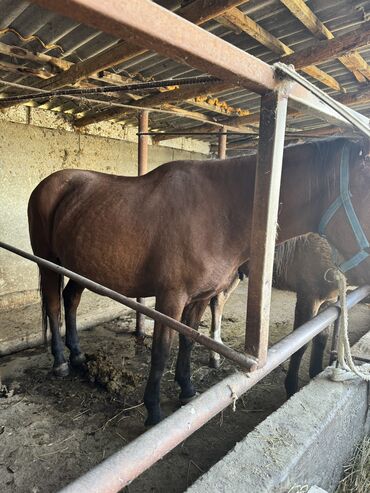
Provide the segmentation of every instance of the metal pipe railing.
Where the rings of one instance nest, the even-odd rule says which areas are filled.
[[[180,409],[122,449],[114,454],[96,467],[61,490],[60,493],[116,493],[134,480],[138,476],[179,444],[257,383],[330,324],[336,320],[340,313],[340,306],[336,304],[323,311],[314,318],[298,328],[269,349],[266,365],[250,374],[245,374],[237,372],[226,378]],[[348,295],[347,302],[348,308],[352,307],[364,298],[370,293],[369,285],[357,289]]]
[[[257,360],[247,355],[238,352],[220,343],[184,324],[156,310],[135,301],[117,292],[76,273],[40,257],[30,254],[3,242],[0,242],[0,247],[67,277],[75,281],[88,289],[104,296],[106,296],[134,310],[147,316],[160,323],[164,324],[182,334],[190,338],[209,349],[218,353],[237,364],[248,371],[254,371],[257,367]]]
[[[278,71],[286,76],[287,75],[308,90],[327,105],[339,114],[355,127],[368,137],[370,137],[370,132],[369,119],[347,107],[334,99],[295,71],[295,69],[281,62],[277,62],[272,66]]]

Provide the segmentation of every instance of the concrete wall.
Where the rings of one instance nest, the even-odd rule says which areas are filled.
[[[73,132],[68,122],[49,112],[39,110],[30,112],[30,108],[21,107],[16,109],[9,110],[7,115],[0,115],[0,240],[31,252],[28,236],[27,207],[29,195],[34,188],[44,177],[57,170],[65,168],[77,168],[102,171],[116,174],[137,175],[137,152],[136,129],[124,130],[119,125],[107,123],[91,130],[93,134],[112,135],[116,138]],[[34,301],[38,282],[36,265],[0,249],[0,309]],[[202,152],[194,152],[162,146],[149,146],[149,168],[151,169],[165,162],[178,159],[202,159],[206,157],[207,146],[199,144],[198,149]],[[188,141],[177,147],[192,148]]]
[[[343,473],[343,466],[348,463],[356,446],[369,431],[370,420],[368,383],[352,374],[353,378],[345,379],[339,382],[331,380],[332,368],[329,367],[259,425],[241,441],[222,459],[188,489],[187,493],[248,493],[281,493],[307,491],[309,487],[316,485],[330,493],[334,493]],[[352,348],[352,355],[366,357],[370,351],[370,331]]]

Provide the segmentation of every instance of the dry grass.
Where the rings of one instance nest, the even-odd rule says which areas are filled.
[[[370,436],[367,436],[363,440],[357,448],[355,453],[349,464],[344,467],[344,478],[341,480],[335,493],[370,493]]]

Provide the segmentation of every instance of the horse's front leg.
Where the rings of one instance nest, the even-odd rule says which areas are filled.
[[[179,385],[181,389],[179,398],[181,403],[185,404],[191,400],[195,396],[196,392],[191,381],[191,352],[194,343],[192,339],[181,334],[179,336],[179,348],[175,374],[175,380]],[[198,330],[199,324],[203,314],[208,304],[209,300],[205,300],[194,303],[186,307],[182,316],[182,322],[196,330]]]
[[[295,330],[303,324],[314,317],[317,313],[320,306],[318,300],[310,298],[310,296],[303,292],[297,292],[297,299],[295,311],[294,330]],[[303,356],[307,348],[307,344],[306,344],[291,356],[288,370],[285,382],[285,386],[288,398],[298,391],[298,381],[300,364]]]
[[[239,284],[240,280],[239,274],[237,274],[228,289],[227,289],[211,299],[210,304],[212,318],[211,325],[211,337],[216,341],[222,343],[221,333],[221,329],[223,313],[225,304],[233,292]],[[221,359],[219,354],[211,350],[210,355],[209,366],[212,368],[219,368]]]
[[[162,415],[160,404],[160,384],[162,376],[171,348],[174,334],[173,330],[161,323],[155,322],[153,337],[151,357],[151,366],[147,383],[144,395],[144,403],[148,412],[148,416],[145,425],[148,426],[154,425],[161,421]],[[156,308],[159,311],[179,321],[185,304],[185,297],[170,295],[168,296],[157,297]]]

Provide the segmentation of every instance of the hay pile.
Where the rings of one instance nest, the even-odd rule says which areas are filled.
[[[349,464],[344,467],[344,478],[341,480],[335,493],[370,493],[370,436],[366,436],[357,448],[355,453]]]

